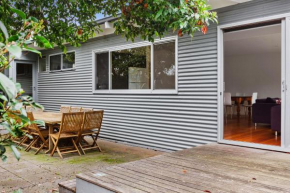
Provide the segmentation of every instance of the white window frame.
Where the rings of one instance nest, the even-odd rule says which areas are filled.
[[[48,60],[47,56],[45,55],[44,54],[41,59],[40,55],[38,58],[38,73],[43,73],[47,72],[47,60]],[[45,68],[46,66],[45,71],[40,71],[40,60],[43,59],[43,57],[46,57],[45,60],[46,58],[46,63]]]
[[[154,43],[146,41],[118,46],[94,50],[92,52],[92,67],[93,71],[92,76],[92,92],[96,94],[101,93],[105,93],[128,94],[178,94],[178,36],[170,36],[172,37],[168,37],[156,40],[155,41]],[[112,89],[112,80],[111,73],[112,67],[111,56],[111,52],[119,50],[130,49],[134,48],[143,47],[144,46],[151,46],[151,88],[149,89]],[[159,44],[169,42],[171,41],[175,41],[175,89],[160,89],[154,90],[154,44]],[[96,54],[100,53],[104,53],[105,52],[109,52],[109,89],[103,90],[98,90],[97,91],[95,82],[96,80]]]
[[[66,71],[75,70],[76,68],[76,61],[74,66],[73,68],[69,68],[63,69],[63,55],[66,53],[62,52],[60,53],[50,54],[48,57],[49,72],[55,72]],[[57,55],[61,55],[61,69],[59,70],[51,70],[50,67],[51,67],[50,64],[50,58],[51,56],[55,56]],[[67,54],[70,53],[74,53],[75,55],[75,60],[76,58],[76,54],[75,50],[71,50],[73,51],[68,51]]]

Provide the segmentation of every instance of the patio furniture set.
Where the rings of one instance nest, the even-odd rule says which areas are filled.
[[[60,111],[58,112],[45,112],[27,107],[27,116],[30,120],[32,122],[36,120],[41,120],[45,122],[45,127],[40,126],[35,123],[30,124],[27,128],[23,128],[26,134],[18,143],[19,146],[26,146],[25,151],[30,151],[30,149],[36,149],[35,155],[37,154],[44,148],[49,148],[46,152],[53,156],[56,151],[60,157],[63,158],[62,154],[72,153],[76,152],[80,155],[85,153],[86,150],[92,149],[96,149],[101,150],[97,142],[101,127],[103,116],[103,110],[94,110],[90,108],[75,107],[67,106],[61,106]],[[84,138],[89,135],[92,139],[92,143],[90,143]]]

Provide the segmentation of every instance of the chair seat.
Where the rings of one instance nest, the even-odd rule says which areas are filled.
[[[83,131],[82,134],[83,135],[88,135],[95,134],[99,132],[98,130],[85,130],[87,131]]]
[[[79,136],[75,133],[61,133],[60,136],[60,138],[68,138],[77,137]],[[55,133],[53,134],[49,134],[50,136],[56,139],[58,138],[59,133]]]
[[[41,131],[41,134],[45,137],[49,135],[49,130],[43,127],[40,127],[39,130],[40,133]],[[32,131],[31,134],[38,135],[38,132]]]

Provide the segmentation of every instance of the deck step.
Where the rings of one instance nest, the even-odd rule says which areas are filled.
[[[77,174],[76,177],[77,193],[141,193],[152,192],[181,193],[210,192],[232,192],[241,193],[248,192],[255,193],[266,192],[270,193],[279,192],[289,192],[290,188],[290,155],[277,152],[218,144],[209,144],[181,151],[160,155],[153,157],[99,169],[95,171]]]
[[[59,183],[59,193],[76,193],[76,179],[72,179],[74,180],[71,180]]]

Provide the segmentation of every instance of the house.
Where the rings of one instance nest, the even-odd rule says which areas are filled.
[[[104,32],[97,37],[91,39],[78,48],[68,46],[68,55],[64,55],[59,49],[43,50],[43,59],[31,53],[27,54],[20,60],[16,60],[8,74],[17,81],[22,76],[32,79],[31,90],[34,99],[43,105],[46,110],[57,111],[61,105],[74,105],[106,110],[101,133],[102,138],[144,147],[169,151],[173,151],[214,142],[281,151],[290,151],[290,118],[290,99],[287,87],[290,83],[290,56],[290,0],[243,0],[239,1],[229,0],[211,0],[214,9],[218,12],[219,25],[210,25],[207,35],[196,33],[194,39],[188,36],[178,37],[175,33],[153,43],[141,41],[128,42],[120,36],[113,34],[112,23],[115,18],[106,18],[99,21],[104,26]],[[23,63],[33,65],[29,72]],[[23,86],[27,83],[22,81]]]

